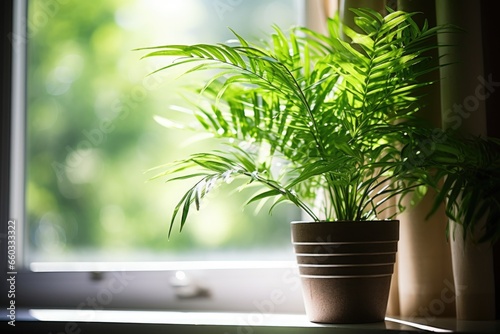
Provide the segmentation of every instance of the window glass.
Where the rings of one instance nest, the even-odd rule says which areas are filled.
[[[233,38],[228,26],[247,38],[261,38],[272,31],[273,23],[285,28],[297,23],[297,1],[287,0],[232,1],[228,0],[117,0],[95,1],[73,0],[32,0],[28,3],[27,158],[27,257],[29,261],[124,261],[240,258],[240,252],[251,254],[252,259],[281,259],[289,256],[289,221],[299,218],[298,211],[288,206],[278,207],[270,216],[265,208],[255,215],[256,205],[241,209],[246,198],[245,193],[228,191],[238,187],[221,188],[205,202],[200,213],[193,214],[184,231],[179,234],[177,224],[171,239],[167,239],[171,211],[192,181],[166,184],[161,180],[148,181],[155,173],[146,170],[208,147],[212,143],[192,144],[192,134],[163,128],[153,117],[175,112],[170,105],[186,106],[186,102],[180,97],[179,86],[194,77],[177,79],[173,72],[146,75],[169,62],[166,58],[140,60],[142,54],[134,48],[175,43],[218,43]]]

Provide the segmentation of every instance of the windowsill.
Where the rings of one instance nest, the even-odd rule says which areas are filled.
[[[367,331],[380,333],[423,332],[446,333],[454,332],[461,333],[497,333],[500,328],[500,321],[486,322],[458,321],[454,319],[433,319],[429,322],[424,319],[399,319],[387,317],[384,322],[367,324],[345,324],[333,325],[317,324],[309,322],[305,315],[289,314],[273,314],[251,313],[194,312],[150,311],[75,310],[32,309],[30,310],[16,310],[16,329],[33,331],[75,333],[88,329],[91,333],[108,332],[114,329],[127,332],[155,333],[167,330],[174,332],[178,330],[185,334],[202,332],[207,333],[289,333],[293,330],[302,333],[316,333],[331,332],[332,328],[336,328],[336,333],[366,333]],[[3,311],[2,319],[8,319]]]

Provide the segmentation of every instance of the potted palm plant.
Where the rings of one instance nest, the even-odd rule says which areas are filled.
[[[428,41],[438,32],[439,28],[420,27],[411,19],[414,14],[393,10],[384,16],[370,9],[351,9],[356,15],[356,30],[341,24],[338,18],[328,19],[328,33],[322,34],[303,27],[296,27],[286,32],[277,28],[268,43],[252,44],[234,32],[238,43],[210,45],[169,45],[139,49],[147,52],[146,57],[168,56],[176,58],[161,70],[187,65],[186,73],[209,70],[214,75],[204,85],[193,90],[204,97],[204,102],[196,104],[191,111],[197,124],[196,131],[204,131],[226,143],[228,149],[197,153],[170,164],[156,177],[165,177],[170,181],[182,179],[195,179],[194,183],[181,198],[173,211],[169,233],[178,220],[182,231],[192,208],[199,209],[200,203],[211,189],[234,178],[248,179],[248,185],[260,184],[262,190],[250,197],[246,203],[271,200],[273,207],[284,201],[292,202],[308,216],[308,221],[291,222],[292,237],[302,281],[306,310],[311,321],[324,323],[369,322],[382,321],[385,315],[390,282],[397,248],[399,221],[391,219],[400,208],[390,202],[404,195],[418,185],[401,153],[401,148],[411,144],[413,130],[422,126],[415,114],[419,107],[415,92],[423,86],[432,83],[419,80],[423,74],[436,69],[428,64],[423,52],[428,50]]]

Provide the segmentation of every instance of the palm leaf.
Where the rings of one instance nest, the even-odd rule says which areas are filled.
[[[326,35],[300,26],[286,31],[276,27],[267,43],[257,45],[248,41],[233,31],[239,45],[218,44],[170,45],[141,49],[148,52],[145,57],[169,56],[176,59],[160,70],[168,70],[177,66],[183,67],[186,75],[202,71],[211,71],[212,75],[197,91],[206,98],[211,107],[195,107],[192,113],[203,129],[217,138],[231,140],[230,150],[194,155],[170,168],[172,173],[192,172],[171,180],[201,178],[182,198],[174,211],[174,217],[181,213],[181,229],[193,204],[197,209],[207,192],[206,184],[220,183],[224,174],[230,173],[247,179],[250,184],[259,184],[264,188],[249,199],[248,203],[263,201],[275,197],[274,205],[289,200],[316,220],[320,219],[312,208],[317,193],[324,191],[328,199],[321,211],[327,214],[327,219],[359,219],[377,216],[387,200],[407,191],[397,188],[403,183],[408,190],[422,182],[418,179],[431,160],[423,161],[417,166],[411,166],[403,159],[411,157],[408,142],[413,129],[418,128],[415,113],[418,107],[418,89],[432,82],[420,81],[421,75],[436,69],[422,53],[422,46],[440,31],[425,24],[421,29],[412,19],[413,13],[391,11],[385,16],[368,9],[353,9],[360,32],[352,27],[342,27],[338,18],[328,19]],[[279,171],[275,172],[273,161],[280,161]],[[343,40],[341,30],[349,40]],[[245,144],[248,151],[237,145]],[[443,159],[439,154],[432,159]]]

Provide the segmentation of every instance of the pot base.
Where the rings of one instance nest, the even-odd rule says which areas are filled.
[[[383,277],[341,278],[315,278],[303,277],[301,278],[306,311],[311,322],[320,323],[367,323],[380,322],[384,321],[387,305],[391,276],[385,276]]]

